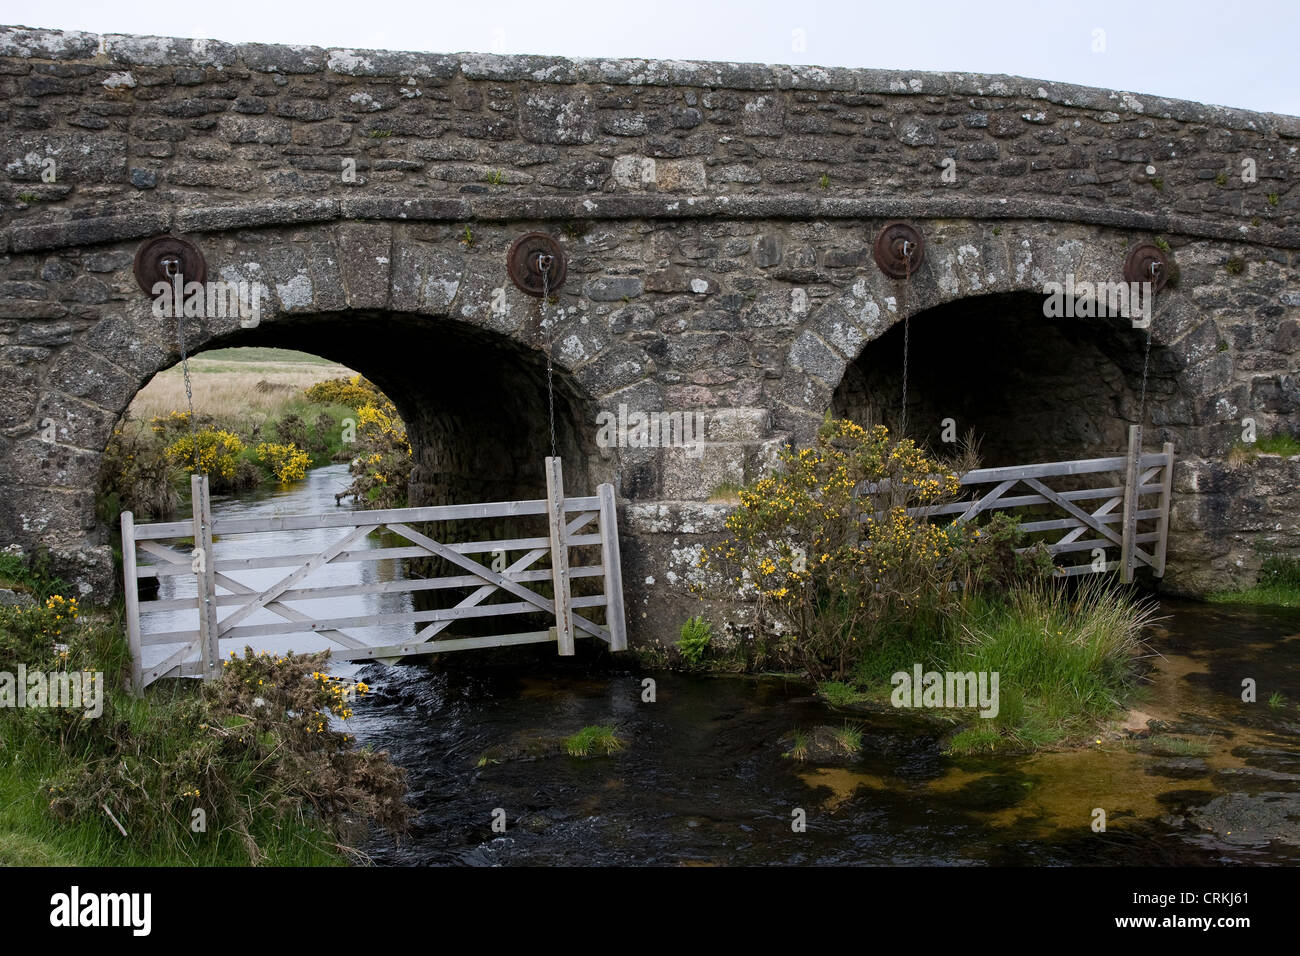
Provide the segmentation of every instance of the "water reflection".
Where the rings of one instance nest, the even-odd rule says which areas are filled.
[[[214,518],[255,518],[324,513],[347,510],[336,506],[334,496],[351,483],[346,464],[338,464],[311,470],[304,481],[288,486],[272,487],[237,496],[213,496],[212,506]],[[331,528],[219,537],[213,544],[216,559],[269,557],[275,555],[308,555],[322,551],[348,534],[350,529]],[[293,606],[316,619],[401,613],[412,609],[410,593],[356,595],[294,601]],[[388,582],[402,578],[402,562],[392,559],[328,564],[316,570],[294,587],[318,587]],[[325,637],[306,630],[298,633],[222,641],[223,657],[233,651],[242,655],[245,644],[277,654],[291,649],[303,653],[339,646]],[[151,612],[142,621],[143,635],[196,629],[195,610]],[[222,572],[233,579],[260,592],[292,572],[294,566]],[[409,640],[413,632],[410,625],[394,624],[355,629],[356,637],[373,646]],[[192,575],[161,578],[158,598],[195,597],[197,587]],[[180,649],[181,644],[163,644],[144,647],[144,666],[150,667]],[[395,536],[371,534],[352,547],[352,551],[394,546]],[[262,608],[240,621],[240,626],[285,622],[283,617]],[[218,608],[218,621],[237,611],[238,604]]]

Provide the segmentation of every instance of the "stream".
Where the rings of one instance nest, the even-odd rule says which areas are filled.
[[[1159,732],[1196,743],[1190,753],[1149,752],[1109,736],[1080,750],[963,759],[943,755],[943,725],[911,713],[832,713],[803,682],[771,677],[710,677],[637,672],[632,660],[591,653],[560,661],[549,647],[520,648],[507,663],[465,652],[410,663],[335,665],[332,673],[360,677],[373,687],[345,726],[362,744],[385,750],[407,771],[418,820],[400,842],[378,834],[363,848],[376,863],[394,865],[764,865],[768,864],[1193,865],[1300,864],[1300,610],[1212,605],[1162,599],[1163,620],[1148,637],[1158,656],[1137,707]],[[335,493],[348,484],[346,465],[316,469],[297,485],[212,501],[217,517],[332,511]],[[863,751],[850,761],[821,765],[787,758],[791,730],[850,721],[862,728]],[[627,748],[610,757],[572,758],[555,742],[590,724],[613,724]],[[382,561],[331,567],[332,582],[401,573],[395,562]],[[287,532],[278,547],[305,553],[322,546],[321,531]],[[347,614],[378,613],[387,595],[336,599]],[[1243,678],[1257,680],[1259,702],[1241,701]],[[218,555],[248,556],[234,539],[216,544]],[[171,578],[161,597],[183,596],[184,578]],[[644,678],[655,681],[655,701],[643,702]],[[1105,811],[1106,832],[1093,832],[1096,809]],[[1280,709],[1266,703],[1275,689],[1288,697]]]

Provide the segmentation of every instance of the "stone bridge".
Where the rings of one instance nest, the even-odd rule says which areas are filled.
[[[255,328],[235,317],[190,320],[189,347],[276,346],[312,352],[362,371],[394,399],[407,422],[416,459],[411,504],[539,496],[547,447],[544,345],[556,361],[558,436],[569,488],[579,494],[608,479],[620,489],[630,628],[634,636],[673,635],[694,604],[683,586],[699,544],[717,533],[726,506],[707,501],[719,486],[753,478],[782,442],[806,440],[826,411],[891,422],[899,410],[903,317],[910,317],[909,422],[917,435],[937,441],[942,418],[979,433],[987,465],[1122,454],[1126,426],[1138,419],[1145,334],[1123,321],[1044,318],[1044,283],[1118,280],[1127,252],[1140,241],[1166,248],[1178,275],[1156,298],[1146,402],[1146,445],[1174,441],[1179,456],[1166,588],[1190,594],[1252,579],[1262,552],[1300,550],[1300,458],[1228,456],[1251,417],[1260,436],[1300,430],[1300,154],[1300,119],[1011,77],[713,63],[382,52],[2,28],[0,40],[0,544],[45,548],[92,595],[113,590],[109,529],[95,513],[96,474],[111,431],[140,387],[180,359],[175,321],[156,319],[131,270],[137,247],[157,234],[185,235],[203,251],[209,278],[263,282],[270,294]],[[704,449],[601,447],[596,416],[619,410],[705,413]],[[506,250],[528,231],[551,233],[568,254],[568,280],[545,310],[506,278]],[[891,219],[909,220],[927,240],[923,265],[906,285],[886,277],[871,258],[874,236]]]

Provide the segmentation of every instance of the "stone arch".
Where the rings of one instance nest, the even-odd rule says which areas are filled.
[[[541,497],[546,486],[541,460],[550,453],[545,345],[553,342],[557,452],[564,458],[566,488],[579,495],[618,475],[618,450],[595,447],[597,403],[590,386],[617,391],[636,381],[640,368],[627,356],[607,367],[599,362],[609,337],[591,331],[563,294],[540,314],[538,301],[515,290],[503,272],[505,248],[525,226],[482,227],[472,246],[457,241],[452,227],[406,227],[385,223],[335,223],[243,233],[192,235],[206,256],[209,279],[261,282],[268,292],[256,325],[236,315],[185,320],[189,355],[220,347],[273,346],[308,352],[348,365],[370,378],[391,397],[407,423],[415,458],[410,491],[411,504]],[[19,487],[5,503],[4,521],[78,566],[74,573],[104,594],[114,591],[108,529],[96,518],[93,498],[102,455],[113,429],[138,391],[157,373],[181,361],[175,319],[158,317],[130,271],[134,246],[120,246],[99,253],[113,267],[98,280],[115,298],[94,311],[101,317],[59,351],[32,391],[28,426],[0,443],[0,465]]]
[[[783,425],[806,440],[825,411],[850,412],[851,390],[863,388],[860,365],[865,359],[875,366],[902,370],[902,319],[920,320],[909,323],[913,351],[923,351],[928,336],[936,333],[925,317],[953,315],[973,302],[1016,302],[1022,312],[1042,302],[1044,284],[1071,276],[1075,282],[1119,281],[1127,248],[1140,238],[1129,232],[1090,226],[1017,221],[998,223],[930,220],[916,222],[927,241],[924,263],[907,283],[888,279],[864,253],[852,274],[841,279],[838,288],[815,308],[787,354],[786,374],[773,397]],[[1162,427],[1164,439],[1149,431],[1147,440],[1205,438],[1193,426],[1198,424],[1179,372],[1203,355],[1205,339],[1220,340],[1212,322],[1205,322],[1182,289],[1173,284],[1158,294],[1151,329],[1154,393],[1148,396],[1167,405],[1147,421]],[[1060,320],[1097,323],[1095,331],[1109,342],[1109,354],[1119,355],[1146,337],[1122,320]],[[862,232],[871,237],[882,223],[877,221]]]
[[[1145,418],[1147,443],[1180,439],[1188,408],[1176,378],[1179,363],[1167,348],[1153,341],[1147,371],[1145,416],[1140,416],[1145,333],[1125,321],[1105,318],[1045,318],[1041,294],[1021,292],[971,296],[918,312],[909,324],[906,434],[934,450],[952,449],[970,430],[979,444],[982,462],[986,467],[1117,455],[1126,447],[1127,426]],[[847,369],[833,396],[832,409],[837,416],[900,428],[904,330],[899,322],[867,346]]]

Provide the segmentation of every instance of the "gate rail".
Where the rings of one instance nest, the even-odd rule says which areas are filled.
[[[602,483],[594,496],[565,498],[559,458],[546,459],[548,495],[545,499],[260,518],[212,518],[206,476],[192,475],[192,520],[135,525],[131,511],[121,515],[128,640],[132,657],[132,686],[136,693],[163,675],[218,677],[222,642],[309,632],[332,640],[331,657],[336,660],[391,658],[466,649],[555,642],[559,655],[573,655],[575,636],[599,638],[614,651],[627,649],[614,487]],[[316,618],[293,603],[348,596],[459,589],[474,589],[452,607],[391,613]],[[401,558],[438,558],[464,574],[380,582],[308,587],[304,579],[327,565]],[[345,532],[321,552],[250,558],[215,558],[212,537],[334,528]],[[442,543],[410,526],[417,523],[544,516],[545,535],[497,540]],[[536,613],[548,614],[556,622],[548,630],[433,640],[458,620]],[[197,596],[140,601],[138,583],[142,578],[194,577]],[[379,646],[368,643],[350,631],[405,623],[424,625],[409,641]],[[153,612],[195,610],[195,625],[181,630],[142,632],[141,621]],[[293,569],[270,586],[258,589],[236,579],[235,572],[267,568]],[[499,572],[469,556],[499,551],[524,553]],[[363,538],[383,529],[405,540],[401,547],[360,548]],[[147,646],[182,644],[154,666],[144,668],[142,650]],[[573,596],[572,581],[598,578],[603,592],[597,595]],[[597,562],[570,566],[569,550],[600,549]],[[261,609],[280,616],[282,623],[243,623]],[[188,555],[160,543],[170,539],[193,540]],[[577,611],[604,607],[604,623],[593,622]],[[526,585],[549,582],[553,598]],[[519,599],[509,603],[485,603],[500,594]],[[551,567],[532,568],[546,556]],[[152,563],[139,563],[143,553]]]
[[[1057,575],[1070,576],[1119,570],[1123,582],[1129,583],[1139,562],[1160,578],[1165,570],[1174,461],[1174,444],[1165,442],[1160,453],[1141,453],[1141,428],[1130,425],[1128,454],[1124,456],[1043,463],[972,470],[959,477],[960,486],[974,491],[969,498],[941,505],[906,509],[909,515],[930,519],[955,515],[954,523],[965,523],[984,513],[1050,506],[1065,517],[1029,515],[1019,526],[1024,533],[1065,532],[1059,539],[1046,543],[1047,550],[1054,556],[1100,550],[1101,554],[1086,563],[1058,566]],[[1119,472],[1123,484],[1068,490],[1054,490],[1043,481],[1052,477],[1099,475]],[[1091,512],[1078,504],[1102,502]]]

